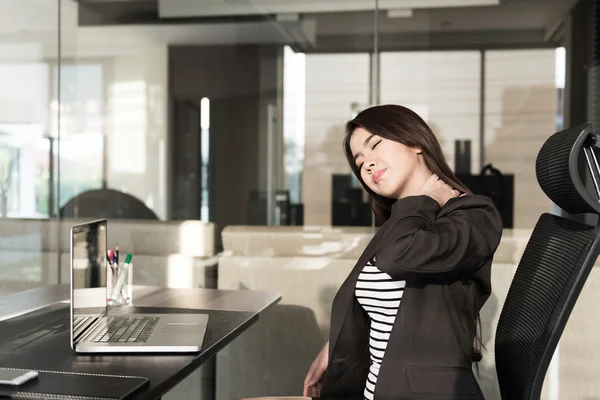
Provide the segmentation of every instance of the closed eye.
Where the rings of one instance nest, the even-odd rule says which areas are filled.
[[[380,140],[373,145],[372,150],[374,150],[377,146],[378,144],[382,142],[382,139]],[[359,170],[363,168],[364,162],[359,165],[358,164],[358,168]]]

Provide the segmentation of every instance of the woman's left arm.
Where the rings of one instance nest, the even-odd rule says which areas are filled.
[[[502,233],[502,223],[500,215],[491,201],[487,198],[480,196],[473,200],[465,200],[465,206],[456,209],[441,217],[436,219],[440,206],[437,201],[426,195],[408,197],[400,200],[394,205],[387,230],[377,251],[376,262],[378,268],[387,273],[394,279],[398,280],[418,277],[459,278],[471,275],[493,255],[499,243]]]

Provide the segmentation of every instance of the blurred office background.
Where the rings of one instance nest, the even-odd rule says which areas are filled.
[[[483,312],[486,349],[478,377],[488,399],[499,398],[494,376],[493,335],[502,302],[527,239],[541,212],[559,212],[538,188],[534,160],[543,141],[555,131],[587,121],[598,122],[599,0],[13,0],[0,2],[0,295],[54,283],[67,283],[69,278],[69,228],[79,219],[109,218],[109,244],[135,254],[135,283],[146,285],[280,291],[283,301],[200,372],[182,383],[174,398],[224,399],[247,396],[300,394],[306,370],[328,337],[331,299],[375,230],[365,195],[348,168],[341,148],[345,122],[371,104],[398,103],[414,109],[431,125],[456,173],[476,192],[491,195],[503,214],[505,233],[494,263],[494,293]],[[600,275],[592,272],[547,375],[544,397],[550,399],[600,399],[600,325],[591,316],[599,302]]]

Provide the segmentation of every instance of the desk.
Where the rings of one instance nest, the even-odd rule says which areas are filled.
[[[150,287],[135,287],[133,295],[134,303],[133,311],[154,313],[164,311],[165,307],[178,308],[169,312],[196,312],[200,310],[210,316],[202,351],[194,354],[134,355],[78,355],[71,350],[69,340],[69,285],[54,285],[0,297],[0,365],[5,367],[147,377],[150,383],[136,394],[135,399],[151,399],[160,398],[178,383],[212,357],[256,321],[260,313],[278,302],[281,297],[279,293],[209,289],[173,289]],[[41,319],[48,316],[57,316],[48,334],[31,342],[23,341],[16,350],[14,343],[15,333],[22,334],[33,328],[23,321]]]

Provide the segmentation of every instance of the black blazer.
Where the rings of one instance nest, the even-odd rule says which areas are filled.
[[[367,261],[376,254],[376,266],[396,280],[407,280],[403,296],[380,369],[375,390],[375,400],[400,399],[484,399],[472,370],[475,318],[492,291],[490,279],[492,257],[500,241],[502,230],[501,217],[489,197],[470,195],[451,199],[442,207],[432,198],[422,195],[399,199],[392,207],[391,216],[376,233],[334,298],[332,309],[328,368],[323,379],[321,398],[362,398],[370,362],[368,341],[369,335],[369,319],[354,295],[357,278]]]

